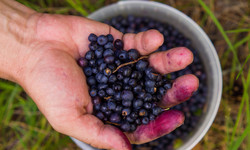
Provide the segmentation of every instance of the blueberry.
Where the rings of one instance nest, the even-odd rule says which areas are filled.
[[[91,42],[96,42],[97,40],[97,36],[95,34],[91,33],[88,37],[88,40]]]
[[[93,51],[97,49],[98,48],[98,44],[95,42],[91,42],[89,45],[89,49]]]
[[[149,122],[149,118],[147,117],[143,117],[142,119],[142,123],[145,125],[147,125]]]
[[[106,92],[108,95],[112,96],[116,93],[115,92],[112,88],[108,88],[107,87]]]
[[[92,86],[96,84],[96,82],[95,77],[91,76],[87,78],[87,84],[90,86]]]
[[[141,125],[141,119],[137,118],[135,121],[135,122],[137,125]]]
[[[103,71],[104,73],[105,74],[103,75],[110,76],[112,72],[109,68],[107,68]]]
[[[121,92],[115,92],[114,97],[114,98],[116,101],[120,101],[121,99]]]
[[[118,80],[123,80],[124,77],[123,76],[121,73],[118,73],[116,77],[117,77]]]
[[[121,95],[121,99],[124,100],[128,100],[132,101],[134,98],[133,92],[128,90],[123,90],[125,91],[122,91]]]
[[[100,47],[99,48],[95,50],[95,54],[96,58],[99,58],[97,59],[102,58],[103,54],[103,49],[104,48]]]
[[[113,84],[113,89],[116,91],[120,91],[122,88],[123,87],[119,84],[115,84],[114,86]]]
[[[121,61],[118,59],[116,60],[115,61],[114,63],[118,66],[121,65]]]
[[[126,132],[130,131],[130,124],[128,122],[124,122],[126,123],[121,124],[121,127],[122,131]]]
[[[136,109],[140,109],[143,105],[143,101],[140,99],[136,99],[138,100],[133,101],[133,107]]]
[[[170,83],[166,83],[164,86],[165,89],[170,89],[171,88],[171,84]]]
[[[95,89],[90,89],[89,93],[91,97],[93,97],[97,96],[97,90]]]
[[[105,63],[103,63],[99,65],[98,69],[100,72],[104,70],[106,68],[107,64]]]
[[[123,50],[121,50],[118,56],[120,60],[124,60],[123,61],[128,59],[128,55],[127,51]]]
[[[112,113],[112,111],[110,110],[108,110],[104,112],[106,115],[106,116],[110,116]]]
[[[96,61],[93,59],[91,60],[89,60],[88,65],[88,66],[93,67],[97,66],[96,65]]]
[[[133,92],[138,93],[142,91],[142,86],[141,85],[137,85],[133,88]]]
[[[159,107],[153,107],[152,111],[155,116],[158,116],[162,111],[163,110]]]
[[[93,104],[96,105],[101,103],[101,99],[98,97],[93,97],[92,100]]]
[[[98,90],[106,89],[108,86],[108,84],[98,84],[97,89],[98,87]]]
[[[97,74],[99,71],[97,67],[93,67],[92,69],[92,73],[95,74]]]
[[[104,114],[102,112],[98,112],[96,115],[100,120],[104,119]]]
[[[101,34],[98,38],[97,36],[97,43],[102,46],[106,44],[108,42],[108,38],[106,36],[102,35]]]
[[[91,76],[92,74],[92,68],[90,67],[85,67],[84,70],[84,72],[86,76]]]
[[[102,103],[100,110],[105,113],[108,109],[107,104],[105,102],[103,105]]]
[[[151,80],[146,80],[145,82],[145,86],[148,87],[154,87],[155,85],[155,81]]]
[[[136,64],[136,69],[139,71],[144,71],[148,65],[148,62],[144,60],[139,60]]]
[[[108,109],[111,110],[115,110],[116,106],[116,103],[114,101],[110,100],[108,100],[107,105]]]
[[[109,34],[107,36],[109,42],[113,43],[114,40],[113,35]]]
[[[153,94],[155,93],[157,89],[154,87],[145,87],[145,89],[148,93]]]
[[[107,49],[103,52],[103,56],[104,58],[108,56],[113,56],[114,55],[114,51],[111,49]]]
[[[113,43],[111,42],[109,42],[103,46],[105,47],[103,48],[108,49],[113,49]]]
[[[115,123],[119,123],[121,120],[121,118],[119,114],[118,113],[114,113],[110,115],[109,121]]]
[[[131,75],[132,71],[131,67],[126,66],[125,68],[124,66],[123,72],[123,76],[128,77]]]
[[[94,59],[95,55],[93,51],[88,51],[85,55],[85,59],[89,60]]]
[[[85,58],[81,57],[77,60],[78,65],[83,68],[84,67],[87,65],[87,60]]]
[[[122,111],[122,116],[126,116],[130,115],[131,111],[131,109],[129,108],[124,108]]]
[[[131,118],[136,119],[138,118],[138,113],[136,112],[132,112],[130,115]]]
[[[153,108],[152,107],[152,104],[148,102],[144,103],[144,108],[149,109]]]
[[[137,97],[141,99],[144,99],[146,95],[147,94],[143,91],[142,91],[138,93]]]
[[[127,115],[126,120],[131,123],[134,122],[134,119],[129,116],[128,117]]]
[[[98,59],[96,62],[96,63],[98,66],[102,64],[103,62],[104,64],[104,59]]]
[[[130,86],[135,87],[137,84],[136,80],[134,79],[130,79],[128,83]]]
[[[163,96],[164,94],[165,96],[166,90],[166,89],[162,87],[158,88],[158,90],[159,94]]]
[[[115,83],[117,79],[115,75],[113,74],[111,75],[110,75],[109,79],[109,83]]]
[[[132,87],[130,85],[126,85],[122,88],[125,90],[132,90]]]
[[[152,97],[153,98],[151,94],[150,93],[146,93],[144,100],[145,102],[150,101],[152,101]]]
[[[126,107],[130,107],[132,105],[132,101],[128,100],[123,100],[122,103],[122,105]]]
[[[101,106],[101,104],[97,104],[95,105],[94,106],[94,110],[96,111],[100,110]]]
[[[122,50],[124,45],[122,40],[118,39],[116,41],[115,39],[114,46],[115,48],[119,50]]]
[[[129,82],[130,78],[129,77],[125,77],[123,80],[124,85],[127,85]]]
[[[130,49],[128,52],[128,58],[133,61],[134,60],[138,59],[140,55],[138,51],[134,49]]]
[[[103,97],[107,96],[106,95],[105,91],[103,90],[99,90],[98,92],[98,96]]]
[[[104,57],[104,62],[108,64],[110,64],[114,62],[115,58],[114,56],[108,56]]]
[[[119,113],[122,112],[123,107],[121,105],[117,105],[115,109],[115,111]]]
[[[112,71],[114,71],[116,69],[116,65],[112,63],[113,64],[108,64],[108,68]]]
[[[151,114],[150,113],[149,118],[150,121],[155,120],[156,116],[155,118],[155,115]]]
[[[139,112],[139,116],[143,117],[141,116],[147,116],[148,114],[148,112],[144,109],[140,109]]]

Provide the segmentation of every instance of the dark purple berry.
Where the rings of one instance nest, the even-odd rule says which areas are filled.
[[[104,58],[108,56],[113,56],[114,55],[114,51],[112,49],[108,49],[103,52],[103,56]]]
[[[144,60],[139,60],[136,64],[136,69],[139,71],[144,71],[148,65],[148,62]]]
[[[140,55],[138,51],[134,49],[130,49],[128,52],[128,58],[133,61],[134,60],[138,59]]]
[[[88,60],[94,59],[95,55],[93,51],[88,51],[85,55],[85,59]]]
[[[88,40],[91,42],[96,42],[97,40],[97,36],[95,34],[91,33],[88,37]]]
[[[142,124],[147,125],[149,122],[149,118],[147,117],[143,117],[142,120]]]
[[[132,105],[132,101],[128,100],[123,100],[122,103],[122,105],[126,107],[130,107]]]
[[[97,36],[97,43],[102,46],[106,44],[108,42],[108,38],[106,36],[102,35],[101,34],[98,38]]]
[[[92,74],[92,68],[90,67],[85,67],[84,70],[84,72],[86,76],[91,76]]]
[[[114,46],[115,48],[119,50],[122,50],[124,45],[122,40],[118,39],[116,41],[115,39]]]
[[[97,96],[97,90],[95,89],[90,89],[89,93],[91,97],[93,97]]]
[[[113,35],[109,34],[107,36],[109,42],[113,43],[114,40]]]
[[[104,114],[102,112],[98,112],[96,115],[100,120],[104,119]]]
[[[121,120],[121,118],[119,114],[118,113],[114,113],[110,115],[109,121],[115,123],[119,123]]]
[[[122,131],[126,132],[130,131],[130,124],[128,122],[124,122],[126,123],[121,124],[121,127]]]
[[[123,90],[125,91],[122,91],[121,95],[121,99],[124,100],[128,100],[132,101],[134,98],[133,92],[128,90]]]
[[[112,88],[108,88],[107,87],[106,92],[109,96],[113,96],[115,93],[115,92]]]

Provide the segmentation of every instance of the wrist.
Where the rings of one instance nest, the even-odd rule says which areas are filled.
[[[35,30],[35,21],[37,17],[36,12],[22,5],[17,2],[10,0],[4,0],[0,2],[0,20],[1,18],[0,27],[0,78],[2,78],[16,82],[18,77],[22,76],[22,66],[24,63],[26,57],[31,50],[30,45],[32,45],[33,37]]]

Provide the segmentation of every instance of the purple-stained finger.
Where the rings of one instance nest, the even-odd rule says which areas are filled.
[[[188,49],[184,47],[178,47],[167,51],[154,53],[155,54],[150,55],[149,59],[150,63],[150,64],[154,69],[163,74],[165,74],[177,71],[183,69],[193,62],[193,55],[191,51]]]
[[[175,80],[171,89],[169,89],[165,95],[162,100],[159,104],[159,106],[164,108],[168,108],[183,102],[189,99],[192,95],[198,88],[199,84],[199,81],[197,77],[193,75],[189,74],[190,75],[185,75],[180,77]]]
[[[171,110],[164,112],[155,119],[157,120],[152,121],[147,125],[142,125],[137,128],[133,133],[126,133],[126,134],[129,139],[131,143],[136,144],[140,144],[148,142],[158,138],[164,135],[169,133],[181,125],[184,121],[184,116],[182,112],[175,110]]]

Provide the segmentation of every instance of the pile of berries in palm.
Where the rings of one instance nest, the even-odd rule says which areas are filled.
[[[199,87],[197,91],[193,95],[190,99],[169,109],[174,109],[179,110],[183,112],[185,116],[185,120],[183,125],[176,129],[172,132],[166,135],[151,142],[145,144],[137,145],[133,145],[133,150],[143,150],[147,149],[154,150],[161,150],[166,149],[171,150],[176,148],[173,147],[179,147],[182,142],[180,141],[187,139],[189,135],[191,135],[195,128],[196,128],[202,117],[202,113],[206,104],[207,90],[207,76],[201,59],[198,53],[192,46],[192,42],[183,34],[174,27],[170,25],[165,22],[153,19],[153,18],[137,16],[132,15],[124,16],[118,15],[103,22],[111,26],[124,33],[136,33],[144,31],[151,29],[155,29],[159,31],[164,37],[164,44],[156,51],[165,51],[177,47],[186,47],[190,49],[194,55],[194,59],[193,63],[182,70],[175,72],[169,74],[171,79],[173,80],[183,75],[188,74],[193,74],[199,78]]]
[[[131,132],[135,131],[137,127],[143,124],[145,125],[156,118],[163,110],[163,109],[157,106],[157,102],[159,102],[170,87],[171,89],[171,81],[166,77],[156,72],[153,68],[149,66],[148,56],[140,56],[139,52],[135,49],[125,50],[123,48],[123,41],[119,39],[115,40],[111,34],[97,36],[93,33],[88,36],[89,43],[89,50],[84,56],[78,60],[78,64],[82,67],[87,79],[87,83],[89,87],[89,93],[92,99],[94,106],[94,115],[96,116],[105,123],[116,126],[125,132]]]

